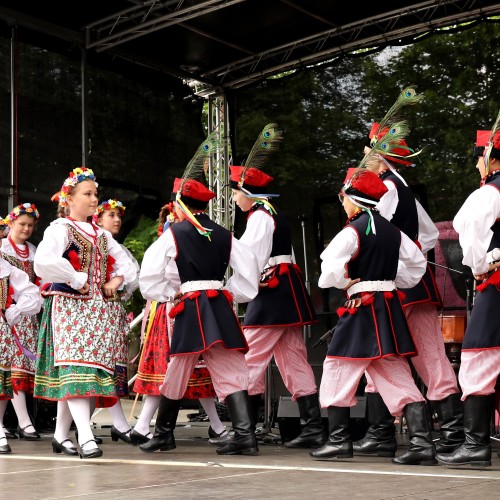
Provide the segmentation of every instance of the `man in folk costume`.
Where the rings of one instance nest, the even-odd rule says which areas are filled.
[[[462,444],[464,438],[463,431],[463,411],[455,373],[451,364],[446,355],[438,311],[443,306],[432,270],[428,265],[425,274],[415,287],[400,290],[404,293],[403,306],[417,349],[418,355],[412,358],[412,363],[427,388],[427,398],[434,403],[440,426],[440,440],[435,444],[438,452],[451,452]],[[395,225],[419,246],[424,254],[433,249],[439,236],[438,230],[397,169],[403,166],[414,166],[412,160],[418,153],[414,153],[408,146],[404,138],[389,152],[376,148],[367,168],[379,175],[389,190],[381,199],[377,207],[381,214]],[[380,395],[375,390],[368,376],[366,391],[370,427],[365,437],[354,444],[354,452],[358,454],[375,454],[379,456],[394,456],[397,446],[395,436],[394,418],[387,409]],[[402,106],[417,103],[420,99],[411,88],[405,88],[399,96],[400,106],[393,106],[381,123],[374,123],[369,135],[370,145],[365,147],[365,153],[372,150],[375,144],[391,133],[387,121],[393,118]]]
[[[215,390],[220,400],[226,402],[234,430],[233,439],[216,450],[219,455],[243,454],[253,455],[258,452],[255,429],[249,413],[248,392],[249,375],[244,356],[248,348],[239,323],[232,306],[233,299],[238,302],[246,302],[253,299],[257,293],[260,274],[254,257],[248,248],[233,237],[231,232],[212,221],[205,212],[208,203],[216,195],[195,178],[203,178],[203,166],[213,147],[213,140],[209,137],[200,147],[188,166],[182,179],[175,179],[174,190],[176,194],[175,209],[180,222],[172,225],[146,251],[142,264],[139,282],[144,298],[165,302],[175,295],[177,303],[169,314],[175,318],[170,351],[170,359],[164,381],[160,388],[161,396],[153,439],[139,447],[146,452],[167,451],[175,448],[174,430],[182,398],[193,370],[201,354],[212,377]],[[223,289],[223,282],[228,264],[234,272]]]
[[[469,196],[453,220],[453,225],[458,234],[463,253],[463,264],[470,267],[476,279],[482,283],[478,286],[472,312],[463,341],[459,374],[459,382],[463,392],[465,441],[460,447],[450,454],[440,453],[437,457],[439,462],[445,465],[464,465],[491,466],[490,426],[493,414],[495,388],[500,371],[500,274],[499,269],[500,245],[500,112],[491,131],[478,130],[474,154],[481,177],[480,187]]]
[[[321,288],[333,287],[346,290],[349,300],[338,310],[339,318],[324,364],[320,390],[320,406],[328,408],[329,438],[324,446],[309,453],[314,459],[331,460],[353,457],[353,450],[349,430],[350,407],[357,403],[355,395],[360,380],[364,373],[368,373],[392,415],[404,415],[409,429],[410,445],[405,455],[393,459],[393,463],[413,465],[430,465],[435,463],[435,451],[426,414],[425,400],[415,384],[406,358],[416,355],[416,349],[403,311],[398,288],[415,286],[425,272],[425,258],[419,249],[406,235],[380,215],[374,207],[388,189],[376,175],[365,169],[357,170],[349,180],[353,168],[341,193],[343,206],[348,216],[346,227],[334,238],[322,254],[321,274],[318,283]]]
[[[302,334],[302,327],[317,321],[313,307],[300,270],[293,255],[291,228],[285,216],[269,202],[269,198],[275,196],[267,193],[267,186],[273,179],[259,168],[270,152],[274,151],[282,137],[275,124],[267,124],[261,133],[243,166],[231,166],[231,185],[234,200],[241,210],[249,213],[245,231],[240,240],[253,250],[262,274],[259,292],[256,298],[248,304],[244,321],[244,332],[249,348],[246,359],[250,374],[249,394],[252,400],[252,408],[255,421],[259,403],[264,390],[264,377],[265,371],[273,356],[287,388],[298,405],[302,426],[301,435],[284,444],[288,448],[306,448],[322,446],[325,438],[321,417],[316,383],[312,369],[307,360],[307,353]]]

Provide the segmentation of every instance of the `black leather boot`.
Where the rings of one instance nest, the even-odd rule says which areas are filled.
[[[350,407],[338,407],[332,406],[328,408],[329,436],[327,442],[320,448],[310,452],[310,456],[318,460],[333,460],[353,457],[352,443],[349,428]]]
[[[148,441],[138,447],[145,452],[153,452],[158,450],[163,451],[168,451],[176,448],[175,440],[173,432],[175,428],[180,406],[181,400],[174,400],[161,396],[156,422],[154,436]]]
[[[467,397],[464,403],[464,426],[465,440],[463,444],[453,452],[449,454],[440,453],[436,456],[440,464],[458,466],[462,465],[483,466],[491,466],[491,457],[490,430],[493,407],[493,395],[483,396],[472,395]]]
[[[380,457],[394,457],[397,448],[397,444],[395,436],[395,427],[394,425],[395,417],[391,415],[385,403],[379,393],[366,393],[366,397],[368,410],[368,420],[370,426],[364,438],[353,443],[353,450],[356,455],[376,455]]]
[[[410,444],[408,450],[402,455],[392,459],[393,463],[405,465],[433,465],[437,463],[435,459],[436,450],[431,435],[429,420],[427,417],[427,406],[425,402],[408,403],[403,410],[407,425],[410,438]]]
[[[299,397],[296,399],[299,409],[300,419],[302,427],[301,434],[294,439],[283,444],[288,448],[317,448],[323,445],[327,438],[322,420],[318,394],[315,393],[310,395]]]
[[[233,438],[226,444],[215,451],[221,455],[254,455],[258,453],[258,449],[257,440],[255,434],[255,427],[250,414],[248,392],[245,390],[236,392],[226,396],[225,402],[228,408],[232,423],[234,434]]]
[[[461,395],[457,392],[440,401],[435,402],[435,408],[437,413],[440,426],[440,439],[435,444],[437,453],[450,453],[461,446],[465,439],[463,424],[464,415],[463,404],[460,399]]]

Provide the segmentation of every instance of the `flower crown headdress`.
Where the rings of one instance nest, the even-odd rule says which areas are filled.
[[[33,217],[37,222],[39,218],[39,213],[35,205],[31,203],[24,203],[15,207],[7,216],[4,220],[6,224],[15,220],[22,215],[28,215]]]
[[[6,219],[5,219],[1,217],[0,218],[0,230],[5,230],[6,226],[7,228],[7,223]]]
[[[105,211],[107,211],[113,209],[117,209],[121,212],[122,216],[123,214],[126,209],[126,208],[122,203],[122,202],[115,199],[108,199],[108,200],[101,202],[98,206],[96,210],[97,214],[101,214]]]
[[[94,181],[97,185],[96,178],[92,170],[82,166],[74,169],[70,172],[68,177],[64,182],[59,192],[52,196],[52,201],[58,201],[60,206],[67,206],[67,196],[70,192],[72,188],[76,186],[79,183],[88,180]]]

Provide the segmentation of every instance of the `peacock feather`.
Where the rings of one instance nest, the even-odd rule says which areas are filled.
[[[386,128],[388,128],[390,123],[394,123],[395,121],[400,119],[400,112],[404,107],[416,104],[423,100],[424,96],[421,94],[417,94],[414,88],[409,86],[402,90],[398,97],[396,101],[387,112],[379,123],[379,132]]]
[[[403,120],[389,125],[389,129],[387,133],[372,144],[371,150],[367,153],[358,166],[358,168],[366,168],[368,161],[377,156],[375,155],[382,154],[388,156],[398,156],[393,153],[394,149],[404,149],[405,147],[400,142],[407,136],[409,129],[406,121]]]
[[[491,130],[491,132],[490,137],[488,142],[493,145],[493,141],[495,136],[500,130],[500,110],[495,121],[495,122]]]
[[[218,145],[217,136],[217,132],[215,129],[202,143],[198,148],[194,155],[186,167],[182,178],[183,180],[180,187],[181,192],[184,184],[187,180],[196,180],[206,185],[206,169],[207,161],[210,157],[217,149]]]
[[[259,169],[264,164],[266,160],[271,154],[279,149],[279,144],[283,139],[283,132],[276,127],[278,127],[276,123],[268,123],[262,130],[254,144],[247,158],[243,164],[244,168],[242,175],[242,179],[244,179],[245,173],[248,168],[254,168]]]

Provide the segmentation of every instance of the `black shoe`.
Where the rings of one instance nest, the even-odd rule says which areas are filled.
[[[0,445],[0,454],[6,454],[11,453],[12,450],[7,442],[7,438],[3,437],[5,438],[0,438],[0,442],[2,442],[4,439],[6,444],[4,444]]]
[[[4,429],[5,437],[8,439],[18,439],[18,437],[15,431],[4,427]]]
[[[131,433],[132,429],[130,428],[125,432],[121,432],[117,430],[113,425],[111,428],[111,435],[112,441],[117,442],[118,440],[119,439],[123,441],[128,444],[136,444],[132,442],[131,435]]]
[[[338,407],[332,406],[328,408],[329,434],[328,441],[320,448],[310,452],[310,456],[317,460],[335,460],[349,458],[353,457],[352,443],[349,428],[350,407]]]
[[[103,443],[103,440],[101,438],[94,436],[94,440],[97,445],[98,443],[98,445]],[[75,433],[75,437],[78,442],[78,430],[76,430]]]
[[[223,446],[216,450],[217,454],[224,455],[256,455],[258,452],[258,446],[255,434],[255,426],[250,415],[249,406],[248,392],[245,390],[230,394],[226,397],[225,402],[228,408],[231,419],[234,432],[234,436]]]
[[[89,443],[94,442],[95,444],[95,439],[92,439],[79,446],[78,451],[78,453],[81,459],[97,458],[103,455],[103,453],[101,449],[96,446],[93,448],[86,450],[82,447]]]
[[[134,429],[133,428],[130,434],[130,437],[132,444],[137,445],[145,443],[147,443],[153,436],[150,432],[146,435],[144,435],[140,433]]]
[[[52,443],[53,453],[54,453],[58,454],[63,453],[67,455],[74,456],[78,455],[78,450],[74,447],[68,447],[64,446],[64,443],[67,442],[74,443],[69,438],[64,440],[60,443],[54,438],[52,439]]]
[[[229,431],[225,429],[224,431],[217,435],[214,431],[213,433],[214,437],[210,437],[209,441],[208,439],[209,444],[219,446],[223,446],[233,439],[234,435],[234,434],[233,430]]]
[[[34,432],[27,432],[24,430],[28,427],[32,426],[32,424],[29,424],[23,428],[22,429],[19,425],[17,428],[17,435],[18,433],[20,439],[24,439],[30,441],[38,440],[42,438],[40,437],[39,433],[35,430]]]
[[[364,438],[353,443],[353,450],[355,455],[376,455],[380,457],[394,457],[397,448],[397,444],[395,436],[394,416],[392,416],[379,393],[366,393],[366,397],[368,413],[368,419],[370,426]]]
[[[173,432],[176,426],[176,421],[178,416],[181,400],[174,400],[161,396],[155,427],[155,432],[152,438],[145,443],[140,445],[139,447],[143,452],[165,451],[169,451],[176,448],[175,440]]]
[[[284,446],[288,448],[319,448],[325,443],[327,436],[323,425],[319,403],[318,394],[316,393],[310,395],[299,397],[296,399],[299,408],[300,418],[302,429],[301,434],[292,440],[284,443]]]
[[[410,439],[410,444],[408,450],[402,455],[392,459],[392,462],[401,465],[433,465],[437,464],[435,446],[432,440],[427,412],[427,404],[424,402],[414,402],[406,405],[403,410],[407,425]]]

